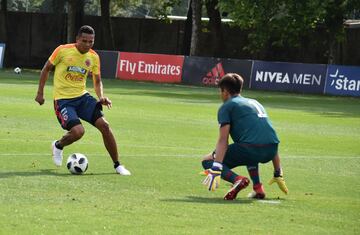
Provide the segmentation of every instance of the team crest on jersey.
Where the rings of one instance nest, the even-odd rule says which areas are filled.
[[[88,58],[85,62],[85,63],[88,68],[91,64],[90,58],[89,60]]]

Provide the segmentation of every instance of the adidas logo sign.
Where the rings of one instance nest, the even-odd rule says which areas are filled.
[[[219,63],[215,65],[216,66],[212,68],[211,71],[210,70],[204,78],[203,76],[202,83],[205,85],[214,85],[216,86],[221,78],[225,75],[225,73],[221,62],[219,62]]]

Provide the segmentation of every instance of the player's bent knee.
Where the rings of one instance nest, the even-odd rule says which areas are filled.
[[[70,130],[70,133],[73,138],[73,139],[77,140],[81,138],[84,135],[85,131],[85,130],[82,125],[78,125],[74,127]]]
[[[109,124],[105,119],[99,118],[96,123],[96,127],[102,132],[109,132],[110,130],[110,126]]]

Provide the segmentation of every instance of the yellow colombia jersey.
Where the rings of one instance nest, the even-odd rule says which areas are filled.
[[[90,49],[90,51],[82,55],[75,46],[75,44],[66,44],[58,46],[49,58],[50,63],[51,63],[55,66],[54,83],[54,91],[53,95],[55,100],[62,99],[73,98],[81,96],[86,93],[86,79],[88,76],[89,72],[95,75],[100,75],[100,63],[98,54],[94,50]]]

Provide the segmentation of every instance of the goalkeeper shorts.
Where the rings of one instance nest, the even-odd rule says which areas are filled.
[[[245,165],[247,166],[256,165],[259,163],[266,163],[270,161],[274,158],[278,151],[278,144],[254,145],[246,144],[234,143],[229,145],[224,158],[223,164],[227,165],[230,169],[239,166]]]

